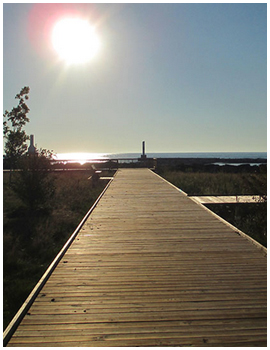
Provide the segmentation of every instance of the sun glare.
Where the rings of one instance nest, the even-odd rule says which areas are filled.
[[[102,153],[85,153],[81,152],[83,153],[59,153],[55,156],[55,160],[58,161],[77,162],[81,164],[88,162],[86,161],[97,160],[107,159],[106,154]]]
[[[59,55],[60,59],[64,60],[68,64],[78,64],[85,63],[92,59],[96,55],[99,50],[100,46],[100,41],[95,31],[94,27],[92,27],[88,21],[80,18],[65,18],[58,21],[55,25],[53,29],[52,36],[52,43],[54,48]]]

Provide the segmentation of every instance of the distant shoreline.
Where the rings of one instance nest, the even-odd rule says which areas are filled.
[[[267,163],[267,152],[200,152],[156,153],[146,152],[147,158],[166,159],[177,160],[185,162],[189,162],[192,160],[198,162],[204,162],[240,163]],[[116,159],[120,160],[123,159],[139,159],[142,155],[138,153],[73,153],[60,153],[56,155],[55,160],[59,161],[78,162],[84,161],[89,162],[93,160],[98,161],[106,161]]]
[[[201,158],[197,157],[199,158],[157,158],[159,162],[160,161],[164,163],[169,162],[177,162],[187,164],[195,163],[198,164],[205,164],[222,165],[229,164],[227,165],[242,164],[255,164],[253,165],[266,164],[268,159],[264,158]]]
[[[208,159],[263,159],[267,159],[267,152],[153,152],[146,153],[148,158],[170,158],[199,159],[203,158]],[[113,154],[104,154],[104,157],[113,158],[127,158],[132,157],[137,158],[142,155],[139,153],[115,153]]]

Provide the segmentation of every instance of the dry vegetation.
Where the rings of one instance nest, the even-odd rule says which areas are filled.
[[[222,172],[216,173],[194,172],[170,171],[164,171],[162,176],[179,188],[180,188],[189,195],[257,195],[266,195],[267,189],[267,175],[264,173],[226,173]]]

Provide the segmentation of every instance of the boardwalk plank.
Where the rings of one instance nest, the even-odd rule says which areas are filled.
[[[7,346],[102,346],[266,346],[266,250],[258,247],[175,188],[147,169],[121,169],[86,222],[30,308]]]

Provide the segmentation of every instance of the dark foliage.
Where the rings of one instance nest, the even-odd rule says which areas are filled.
[[[93,174],[93,170],[83,171],[46,172],[41,176],[46,175],[44,182],[45,188],[52,181],[54,188],[53,202],[48,206],[49,201],[37,202],[30,196],[27,200],[30,204],[31,200],[39,204],[38,209],[34,207],[33,212],[24,200],[31,192],[31,173],[25,172],[28,184],[20,196],[9,186],[8,173],[4,174],[4,204],[3,251],[4,271],[3,275],[4,289],[4,327],[6,327],[27,297],[44,272],[70,236],[103,189],[107,182],[100,181],[94,189],[88,179]],[[41,173],[37,172],[35,176],[39,177]]]
[[[26,142],[29,138],[23,128],[25,124],[29,122],[29,118],[27,116],[30,110],[25,102],[28,98],[29,91],[30,91],[29,87],[25,87],[21,89],[20,93],[14,97],[19,100],[18,106],[13,108],[10,112],[5,110],[4,116],[3,129],[4,137],[6,141],[4,149],[5,155],[5,159],[9,161],[10,169],[16,167],[18,161],[22,155],[26,153],[27,147]]]
[[[222,204],[208,204],[207,207],[214,212],[239,229],[251,237],[264,246],[267,247],[267,202],[262,202],[260,203]]]
[[[50,173],[52,153],[45,150],[41,150],[33,155],[26,155],[20,159],[20,171],[16,172],[14,181],[11,186],[13,190],[24,203],[24,204],[30,211],[35,212],[41,209],[49,208],[55,192],[54,177]]]

